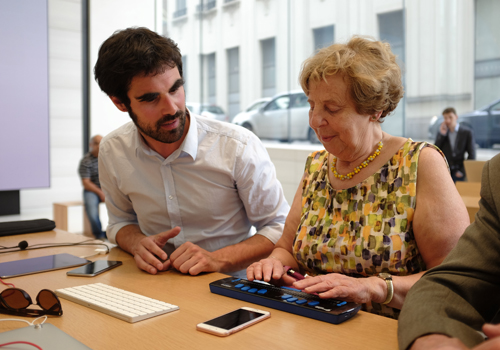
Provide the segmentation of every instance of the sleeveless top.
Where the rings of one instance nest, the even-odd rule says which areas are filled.
[[[425,142],[414,142],[409,138],[395,155],[374,174],[353,187],[341,190],[332,189],[328,176],[328,152],[324,150],[311,153],[306,162],[305,170],[306,176],[302,184],[302,210],[300,222],[293,245],[293,254],[303,272],[313,275],[332,273],[340,273],[354,277],[377,276],[381,271],[400,276],[417,273],[427,269],[417,246],[413,232],[413,216],[416,205],[416,191],[418,160],[421,150],[426,147],[433,147],[444,156],[438,148]],[[374,302],[363,305],[363,310],[397,319],[399,310]]]

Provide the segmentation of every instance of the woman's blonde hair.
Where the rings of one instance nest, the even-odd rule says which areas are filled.
[[[311,82],[318,82],[321,78],[326,82],[328,76],[340,74],[347,78],[350,94],[353,99],[357,112],[363,115],[370,115],[382,111],[380,121],[395,109],[403,95],[404,91],[401,79],[401,71],[396,61],[396,57],[392,52],[389,44],[364,37],[354,36],[347,44],[334,44],[319,51],[313,56],[304,61],[299,78],[301,86],[307,96]]]

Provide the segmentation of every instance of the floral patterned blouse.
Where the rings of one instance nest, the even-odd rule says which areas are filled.
[[[442,154],[434,145],[409,139],[392,158],[373,175],[351,188],[340,190],[333,189],[328,178],[328,152],[324,150],[310,153],[305,166],[306,177],[302,185],[302,210],[300,222],[293,245],[293,254],[303,271],[311,275],[325,274],[334,272],[356,277],[376,276],[382,272],[402,276],[426,270],[426,266],[418,249],[413,232],[413,216],[416,205],[416,193],[418,158],[422,149],[426,147],[434,147]],[[397,318],[400,311],[381,304],[373,302],[363,305],[363,310],[390,317]]]

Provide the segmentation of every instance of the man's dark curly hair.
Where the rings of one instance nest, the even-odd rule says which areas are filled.
[[[117,31],[103,43],[99,50],[98,59],[94,69],[94,73],[95,79],[102,90],[109,96],[113,96],[117,98],[129,108],[131,103],[128,94],[129,87],[133,78],[138,75],[155,75],[163,73],[167,67],[172,68],[177,67],[181,77],[183,76],[182,65],[182,56],[178,47],[175,42],[168,38],[162,36],[144,27],[139,27]]]

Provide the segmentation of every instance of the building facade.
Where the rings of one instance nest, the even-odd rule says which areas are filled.
[[[345,42],[353,35],[365,35],[389,42],[397,55],[404,73],[405,97],[395,113],[383,125],[385,130],[395,135],[404,135],[419,139],[427,138],[429,121],[448,106],[454,106],[459,113],[470,111],[500,97],[500,28],[496,20],[500,15],[500,2],[493,0],[418,0],[414,1],[396,0],[166,0],[164,4],[164,33],[179,44],[185,63],[187,100],[219,104],[232,117],[256,99],[299,88],[298,78],[302,62],[317,49],[335,42]]]

